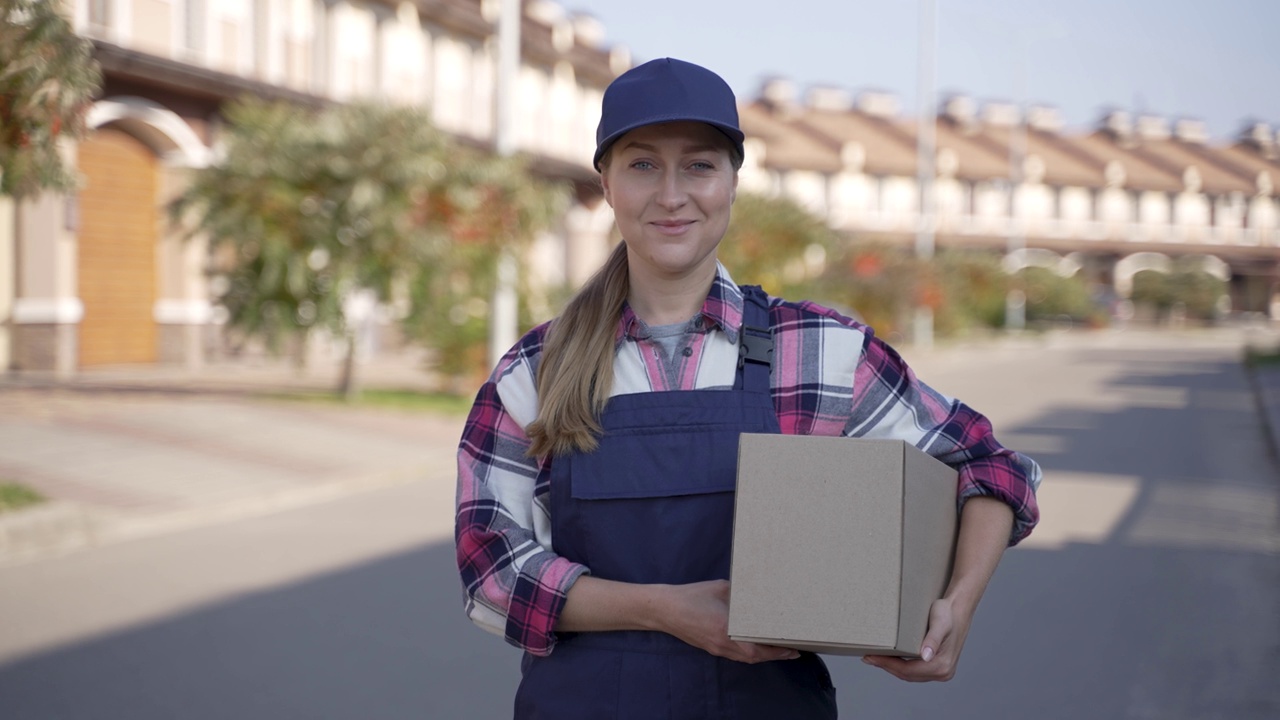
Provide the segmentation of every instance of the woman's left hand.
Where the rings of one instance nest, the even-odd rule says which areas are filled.
[[[976,497],[968,500],[962,509],[953,573],[946,593],[931,605],[928,624],[919,659],[907,659],[889,656],[865,656],[864,662],[880,668],[903,680],[914,682],[947,681],[954,677],[961,652],[979,602],[1004,551],[1013,522],[1013,513],[1007,505],[993,498]]]
[[[957,607],[951,598],[943,598],[934,602],[931,607],[927,633],[923,642],[920,659],[908,659],[890,656],[865,656],[862,661],[886,671],[900,679],[911,682],[949,681],[954,677],[958,661],[972,618],[972,613]]]

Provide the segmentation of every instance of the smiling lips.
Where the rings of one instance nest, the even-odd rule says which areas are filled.
[[[695,222],[691,220],[661,220],[650,223],[655,226],[661,233],[669,235],[676,235],[681,234]]]

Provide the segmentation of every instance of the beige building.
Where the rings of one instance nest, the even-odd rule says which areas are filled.
[[[75,30],[92,41],[104,74],[104,91],[89,113],[90,135],[68,151],[86,181],[76,196],[46,195],[18,206],[0,203],[0,367],[65,375],[93,366],[146,363],[200,363],[211,346],[216,318],[206,280],[207,247],[178,238],[160,208],[184,188],[192,170],[214,161],[222,104],[245,93],[312,104],[373,97],[424,105],[441,128],[481,148],[494,146],[498,11],[501,0],[75,0],[70,6]],[[1053,109],[976,103],[962,96],[948,99],[938,117],[935,161],[925,204],[917,177],[917,124],[901,116],[895,97],[814,87],[802,99],[791,84],[773,80],[741,108],[748,141],[742,188],[791,196],[847,234],[910,242],[922,227],[932,229],[939,246],[983,246],[1007,253],[1008,266],[1051,265],[1063,273],[1081,272],[1124,293],[1132,274],[1188,256],[1230,281],[1236,310],[1265,310],[1280,278],[1280,163],[1275,132],[1256,124],[1231,143],[1213,143],[1196,122],[1110,114],[1091,132],[1066,132]],[[537,173],[573,182],[577,201],[525,260],[525,271],[550,284],[582,282],[602,260],[611,242],[612,218],[589,164],[603,87],[632,63],[626,48],[606,46],[600,22],[547,0],[524,0],[515,145],[534,158]]]
[[[741,113],[749,145],[741,182],[746,189],[788,195],[848,234],[913,244],[922,228],[930,229],[938,247],[985,247],[1006,253],[1006,268],[1045,265],[1067,275],[1078,272],[1127,296],[1134,273],[1147,269],[1167,271],[1175,261],[1191,262],[1230,282],[1230,302],[1236,312],[1269,312],[1280,284],[1280,137],[1268,124],[1250,123],[1232,142],[1213,142],[1200,122],[1113,112],[1085,131],[1067,131],[1055,109],[990,103],[980,106],[971,98],[956,95],[942,102],[936,121],[934,169],[923,195],[918,165],[918,121],[902,117],[895,97],[879,92],[850,93],[836,88],[811,88],[803,97],[786,80],[770,80]]]
[[[492,147],[494,141],[498,0],[75,0],[70,7],[75,31],[92,40],[104,74],[104,92],[88,114],[89,136],[68,152],[84,177],[83,189],[74,196],[51,195],[0,210],[0,223],[14,231],[0,234],[0,276],[14,281],[0,284],[0,366],[67,375],[85,367],[141,363],[199,363],[207,351],[215,315],[205,277],[207,247],[181,239],[163,215],[163,205],[183,190],[192,170],[214,161],[222,104],[246,93],[310,104],[374,97],[425,105],[440,128],[475,146]],[[518,150],[532,154],[536,173],[575,183],[577,201],[554,230],[536,244],[529,269],[552,282],[581,282],[607,252],[611,218],[589,165],[603,88],[631,63],[624,48],[604,48],[602,26],[590,16],[569,14],[552,1],[524,0],[521,62],[518,73]]]

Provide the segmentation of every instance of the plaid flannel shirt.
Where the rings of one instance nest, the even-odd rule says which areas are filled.
[[[998,498],[1013,508],[1015,519],[1010,545],[1027,536],[1039,519],[1035,495],[1042,474],[1034,461],[999,445],[985,416],[919,382],[898,354],[867,327],[820,305],[769,298],[774,340],[772,395],[783,434],[904,439],[959,471],[958,504],[976,495]],[[536,656],[550,654],[555,642],[554,628],[569,588],[587,568],[553,553],[549,497],[551,459],[526,456],[530,442],[523,429],[536,418],[538,407],[535,378],[547,324],[531,330],[504,356],[479,392],[464,429],[458,455],[456,535],[457,559],[465,589],[465,610],[473,622]],[[647,329],[628,307],[618,329],[613,395],[672,390],[733,388],[744,296],[721,266],[700,314],[691,320],[693,346],[680,357],[675,373],[666,373],[660,347],[649,339]]]

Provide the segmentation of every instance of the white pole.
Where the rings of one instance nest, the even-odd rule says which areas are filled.
[[[1025,161],[1027,137],[1027,116],[1025,80],[1027,57],[1026,37],[1019,38],[1020,57],[1016,60],[1015,75],[1015,102],[1018,115],[1016,123],[1010,130],[1009,167],[1009,225],[1010,231],[1007,243],[1007,250],[1010,257],[1016,257],[1025,251],[1026,241],[1023,232],[1022,219],[1017,202],[1018,193],[1023,181],[1023,166]],[[1025,329],[1026,296],[1019,275],[1021,268],[1012,277],[1006,300],[1006,330],[1017,330]]]
[[[517,100],[517,82],[520,63],[521,0],[502,0],[498,25],[498,47],[495,115],[495,152],[504,158],[515,153],[514,129],[515,114],[514,107]],[[502,252],[498,259],[495,290],[491,306],[489,359],[492,368],[502,356],[517,341],[518,315],[518,299],[516,291],[517,261],[508,248]]]
[[[919,208],[916,241],[916,257],[925,262],[933,257],[935,245],[934,228],[934,163],[936,139],[936,105],[934,84],[936,33],[936,13],[935,0],[921,0],[918,56],[918,120],[917,175],[919,195]],[[928,349],[933,343],[933,309],[920,303],[915,310],[913,328],[913,340],[916,346]]]

